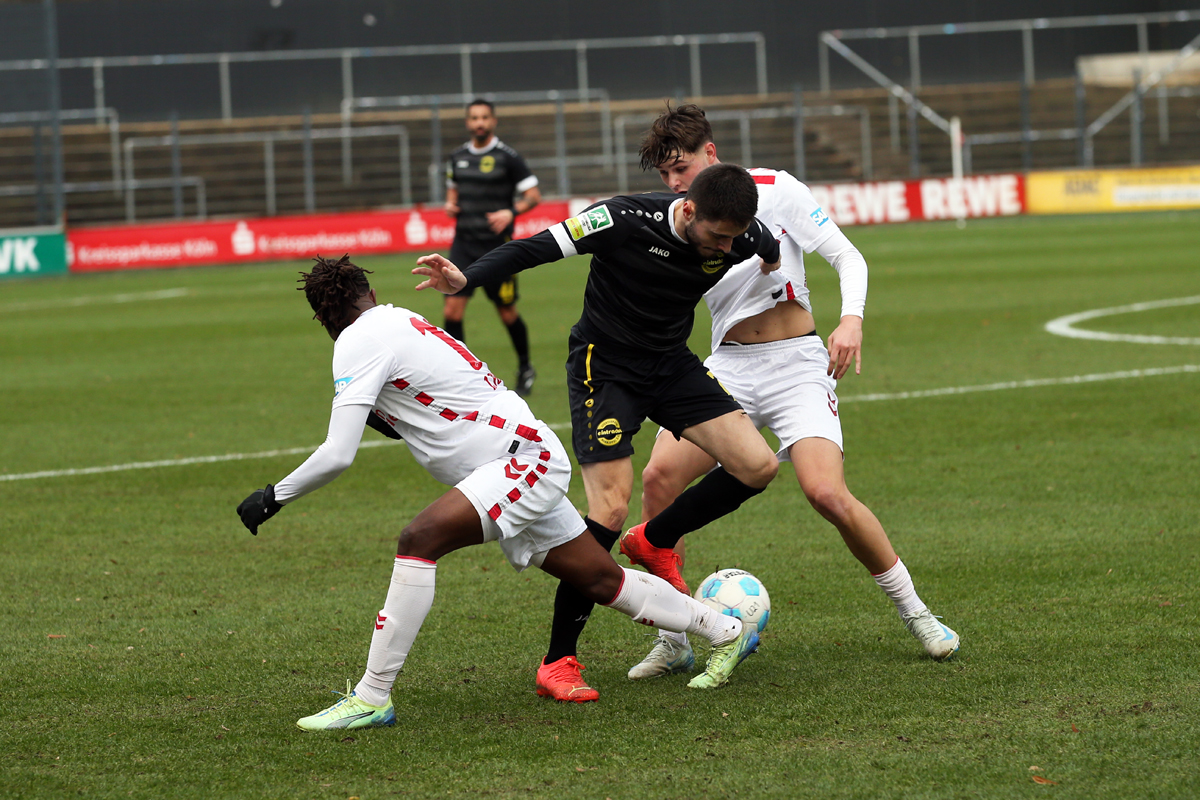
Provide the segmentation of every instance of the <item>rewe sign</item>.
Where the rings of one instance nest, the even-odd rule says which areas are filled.
[[[60,229],[53,228],[0,231],[0,278],[8,277],[66,273],[67,270],[65,237]]]
[[[931,179],[916,181],[892,181],[851,184],[822,184],[810,185],[814,195],[825,211],[839,226],[916,221],[1018,215],[1025,211],[1025,191],[1024,176],[1016,174],[968,176],[960,181],[952,179]]]

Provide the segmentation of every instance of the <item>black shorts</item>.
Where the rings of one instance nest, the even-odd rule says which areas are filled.
[[[682,345],[666,353],[653,353],[610,345],[589,343],[573,329],[570,336],[567,369],[573,448],[579,464],[607,461],[628,457],[633,453],[632,439],[648,417],[677,436],[686,428],[741,409],[739,405],[695,354]]]
[[[466,268],[499,245],[493,242],[481,243],[472,242],[456,235],[452,244],[449,260],[461,270]],[[514,274],[502,280],[483,284],[482,287],[487,297],[498,307],[515,304],[519,298],[517,279]],[[451,296],[471,298],[474,292],[474,287],[468,287]]]

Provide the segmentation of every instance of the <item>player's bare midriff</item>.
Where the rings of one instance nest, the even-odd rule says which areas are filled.
[[[815,323],[812,314],[794,301],[784,300],[767,310],[741,321],[730,328],[723,338],[724,342],[736,342],[742,344],[757,344],[778,341],[803,336],[815,331]]]

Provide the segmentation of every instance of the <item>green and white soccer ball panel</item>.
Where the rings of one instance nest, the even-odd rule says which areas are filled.
[[[770,614],[770,598],[763,583],[750,573],[740,569],[731,568],[717,571],[704,579],[694,595],[695,599],[724,614],[740,618],[744,623],[755,625],[760,634],[766,628]]]

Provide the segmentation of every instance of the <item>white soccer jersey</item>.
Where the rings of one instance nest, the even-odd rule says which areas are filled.
[[[754,257],[734,266],[704,297],[712,315],[712,347],[714,352],[728,331],[739,322],[772,308],[785,297],[798,303],[807,310],[812,311],[804,268],[804,254],[813,252],[840,232],[837,226],[824,212],[807,186],[786,172],[755,168],[749,170],[759,192],[757,216],[774,233],[780,244],[781,268],[764,276],[761,271],[761,259]],[[858,290],[847,291],[847,276],[843,274],[843,315],[850,313],[861,315],[866,291],[865,261],[860,276],[854,276],[850,283],[861,284],[862,302],[857,299]]]
[[[372,405],[372,412],[402,435],[415,459],[438,481],[455,486],[479,466],[514,450],[514,443],[538,439],[538,428],[544,428],[517,393],[511,392],[463,344],[412,311],[383,304],[367,310],[339,335],[334,347],[333,372],[336,393],[333,409],[348,405]]]

